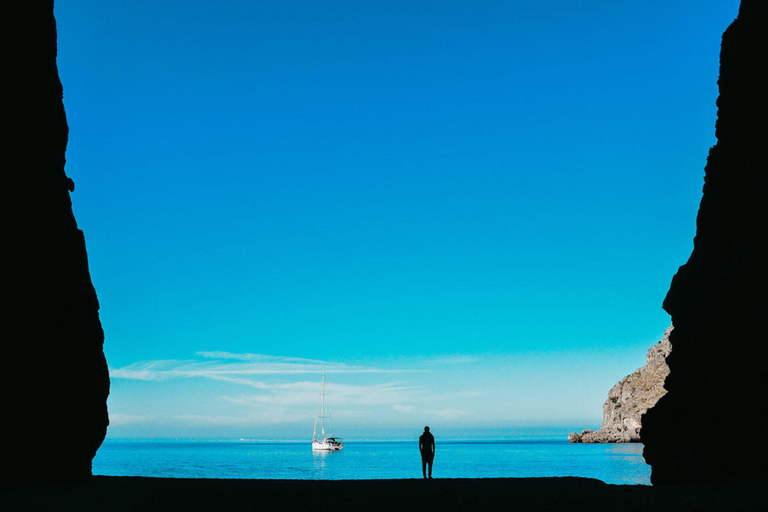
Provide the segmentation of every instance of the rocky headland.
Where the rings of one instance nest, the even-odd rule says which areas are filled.
[[[603,406],[603,416],[600,430],[584,430],[580,433],[569,433],[568,440],[574,443],[614,443],[641,442],[642,416],[666,393],[664,382],[670,371],[665,361],[671,350],[670,335],[674,327],[670,326],[664,333],[663,339],[651,347],[647,353],[645,365],[621,380],[611,389]]]

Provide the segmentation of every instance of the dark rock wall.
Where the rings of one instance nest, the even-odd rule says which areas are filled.
[[[99,306],[89,273],[83,233],[77,228],[69,197],[74,185],[64,172],[68,131],[56,61],[56,31],[52,0],[8,1],[3,7],[3,123],[2,148],[4,237],[2,255],[2,351],[3,367],[0,374],[1,483],[40,479],[67,480],[90,476],[92,459],[105,436],[108,423],[106,401],[109,390],[108,371],[102,348],[104,338],[98,315]]]
[[[764,356],[768,342],[768,137],[768,0],[743,0],[738,17],[724,33],[721,50],[716,145],[711,148],[705,171],[705,183],[697,221],[697,231],[690,260],[675,275],[663,306],[670,314],[675,328],[670,337],[673,349],[667,361],[671,372],[664,384],[668,392],[643,418],[642,438],[646,460],[652,467],[653,484],[678,484],[768,478],[768,405],[768,363]]]

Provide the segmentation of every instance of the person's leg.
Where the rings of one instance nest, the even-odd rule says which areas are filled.
[[[431,478],[432,478],[432,473],[433,461],[431,458],[428,462],[428,477]]]
[[[426,480],[427,476],[427,469],[426,471],[427,460],[424,458],[422,458],[422,468],[423,476]]]

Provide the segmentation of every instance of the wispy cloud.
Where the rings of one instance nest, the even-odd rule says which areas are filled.
[[[141,361],[119,368],[110,368],[111,378],[152,381],[176,378],[205,378],[228,381],[258,387],[259,383],[251,380],[246,377],[260,375],[319,374],[324,370],[329,373],[401,373],[415,371],[404,369],[385,369],[318,360],[247,353],[241,354],[226,352],[211,351],[195,353],[203,359]]]
[[[419,388],[405,385],[398,382],[390,382],[373,385],[351,385],[329,384],[326,388],[328,399],[333,401],[334,407],[392,405],[421,392]],[[288,383],[258,383],[258,388],[265,393],[260,393],[229,396],[223,396],[222,399],[248,407],[308,405],[314,404],[318,397],[318,383],[313,381],[304,381]]]
[[[193,399],[185,399],[183,408],[173,404],[154,421],[190,426],[211,427],[229,425],[301,423],[314,415],[319,395],[320,375],[324,369],[331,377],[335,374],[351,374],[344,378],[331,378],[326,385],[326,406],[330,406],[335,417],[349,420],[380,416],[388,410],[395,416],[385,417],[385,421],[397,421],[395,417],[424,417],[450,419],[464,417],[480,393],[465,388],[457,391],[453,385],[445,386],[446,380],[434,380],[435,364],[464,364],[476,360],[468,356],[452,356],[441,359],[388,361],[380,367],[374,364],[351,364],[313,359],[249,353],[235,353],[220,351],[200,351],[193,358],[143,361],[110,370],[111,378],[161,383],[168,380],[202,379],[222,384],[208,387],[211,392]],[[146,418],[114,415],[115,424],[143,423]]]
[[[195,354],[204,358],[215,359],[229,359],[252,362],[269,363],[280,363],[319,364],[327,366],[337,366],[340,364],[321,360],[293,357],[278,356],[250,353],[234,353],[223,351],[199,351]]]

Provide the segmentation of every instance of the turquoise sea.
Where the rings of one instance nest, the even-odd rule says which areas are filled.
[[[105,440],[93,462],[93,473],[97,475],[196,478],[285,479],[337,480],[342,479],[396,479],[421,477],[421,463],[416,441],[346,442],[343,451],[330,453],[313,453],[309,442],[263,442],[241,441],[202,442],[134,441]],[[446,441],[437,443],[433,478],[472,478],[573,476],[595,478],[611,484],[650,484],[650,467],[644,463],[641,444],[573,444],[561,439],[522,439],[501,441]]]

